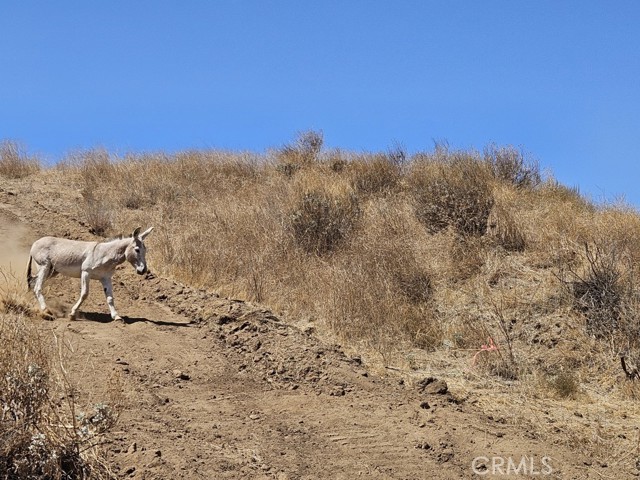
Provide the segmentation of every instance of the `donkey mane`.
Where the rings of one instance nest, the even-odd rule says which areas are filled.
[[[120,240],[124,238],[129,238],[132,236],[128,235],[118,234],[116,236],[110,237],[98,243],[108,243],[113,241]]]

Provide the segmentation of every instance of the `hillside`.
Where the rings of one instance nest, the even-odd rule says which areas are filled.
[[[78,280],[52,279],[47,296],[58,300],[59,319],[48,323],[30,312],[3,307],[1,335],[9,336],[9,324],[23,325],[45,344],[65,345],[60,358],[82,405],[114,401],[120,416],[103,437],[104,475],[132,478],[471,478],[473,458],[486,457],[485,468],[492,469],[492,458],[530,459],[529,468],[543,469],[543,457],[551,457],[550,478],[631,478],[638,473],[638,386],[619,367],[622,354],[631,365],[638,355],[636,293],[639,221],[636,212],[623,206],[595,206],[572,190],[543,177],[513,149],[496,149],[481,153],[439,151],[409,159],[399,150],[381,154],[359,155],[322,151],[321,139],[308,135],[265,158],[226,152],[138,155],[118,159],[102,151],[82,152],[56,168],[30,168],[12,176],[25,157],[0,172],[0,234],[3,270],[18,264],[15,283],[9,274],[0,293],[35,307],[35,299],[18,292],[30,242],[45,234],[86,240],[131,231],[134,226],[156,226],[147,243],[152,275],[142,279],[124,266],[115,276],[115,298],[125,324],[110,321],[101,290],[95,284],[79,321],[70,322],[63,314],[78,296]],[[4,339],[5,354],[15,348]]]

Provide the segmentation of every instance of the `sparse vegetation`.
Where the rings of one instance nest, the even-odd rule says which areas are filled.
[[[406,357],[412,371],[430,367],[428,359],[421,364],[415,349],[434,355],[442,362],[463,362],[468,371],[495,381],[533,385],[537,395],[566,401],[580,397],[583,383],[606,384],[611,395],[635,399],[637,378],[620,367],[621,354],[631,362],[640,355],[639,289],[640,215],[625,205],[598,205],[551,178],[543,178],[536,163],[514,148],[490,146],[483,153],[453,151],[443,147],[410,156],[398,148],[383,153],[359,154],[323,150],[323,134],[306,131],[289,146],[262,155],[214,151],[113,156],[103,151],[79,152],[55,169],[57,173],[83,194],[73,213],[96,235],[128,231],[137,224],[156,225],[156,234],[149,240],[151,269],[187,284],[262,303],[292,319],[312,323],[316,332],[388,362]],[[19,300],[6,298],[5,311],[24,316]]]
[[[80,405],[78,395],[79,390],[63,367],[66,350],[62,339],[46,336],[33,326],[29,304],[8,279],[4,276],[4,285],[0,292],[0,479],[114,479],[105,463],[99,446],[117,420],[120,406],[119,398],[120,392],[116,385],[111,391],[108,404]]]
[[[264,157],[216,151],[131,155],[116,159],[103,151],[79,152],[60,167],[64,175],[73,175],[82,191],[89,193],[78,217],[93,218],[88,224],[97,235],[109,231],[127,231],[134,222],[161,224],[153,249],[158,270],[194,285],[211,285],[227,294],[260,301],[302,317],[322,320],[338,338],[380,348],[399,339],[432,349],[448,339],[460,343],[460,333],[469,327],[456,318],[449,298],[463,303],[485,291],[490,306],[515,282],[530,281],[509,265],[520,264],[519,269],[545,266],[533,276],[545,287],[518,304],[505,306],[505,316],[516,318],[522,309],[561,309],[579,303],[577,320],[588,318],[583,334],[590,335],[606,317],[608,325],[630,308],[593,292],[585,282],[573,283],[576,300],[562,295],[558,277],[585,267],[593,274],[617,271],[618,258],[605,265],[578,256],[578,245],[597,236],[589,227],[594,223],[605,224],[617,207],[600,208],[551,179],[543,179],[536,164],[514,148],[489,146],[484,153],[453,151],[444,146],[410,157],[399,147],[384,153],[351,155],[338,151],[324,152],[321,132],[303,132],[289,145]],[[531,326],[522,321],[509,328],[514,351]],[[461,287],[472,293],[464,301],[456,291]],[[507,364],[513,364],[514,353],[510,352]],[[102,198],[98,210],[92,199]],[[490,307],[482,315],[495,315]],[[492,334],[500,334],[499,324]]]

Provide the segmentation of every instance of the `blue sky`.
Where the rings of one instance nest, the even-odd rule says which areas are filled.
[[[639,1],[485,0],[335,0],[103,1],[0,1],[0,138],[20,141],[31,151],[53,162],[73,150],[102,146],[116,152],[204,148],[264,151],[290,142],[298,131],[323,130],[326,146],[358,151],[380,151],[401,143],[410,153],[434,149],[434,141],[447,141],[451,147],[483,149],[489,143],[520,147],[552,171],[560,181],[600,200],[621,197],[640,207],[640,189],[636,188],[640,165],[640,11]]]

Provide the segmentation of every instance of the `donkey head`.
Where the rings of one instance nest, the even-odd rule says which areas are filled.
[[[127,247],[125,253],[126,260],[130,262],[135,267],[136,271],[140,276],[144,274],[148,271],[145,258],[146,250],[144,243],[145,237],[153,230],[152,226],[140,234],[141,227],[137,227],[133,232],[131,242]]]

